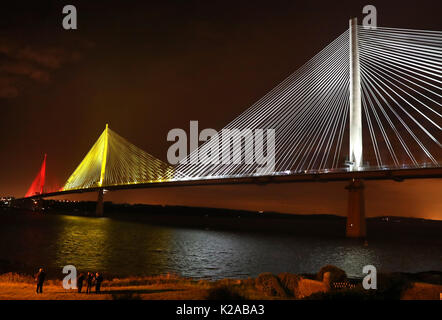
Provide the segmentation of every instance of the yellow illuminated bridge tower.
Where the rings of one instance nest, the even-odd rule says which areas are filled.
[[[104,191],[106,187],[118,185],[134,185],[154,182],[169,181],[173,176],[174,172],[173,167],[146,152],[127,141],[109,128],[107,123],[105,129],[70,177],[62,189],[62,191],[68,191],[84,189],[98,189],[98,199],[96,211],[97,215],[103,215],[103,205]]]

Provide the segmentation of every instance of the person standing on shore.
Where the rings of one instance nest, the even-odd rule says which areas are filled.
[[[92,291],[92,285],[94,277],[93,273],[89,272],[87,274],[87,292],[85,293],[91,293]]]
[[[37,284],[36,291],[37,295],[39,293],[43,293],[43,285],[46,275],[46,274],[43,269],[44,268],[40,268],[39,271],[36,276],[36,280]]]
[[[85,279],[85,275],[82,273],[80,273],[79,278],[78,276],[77,283],[78,293],[81,293],[82,288],[83,284],[83,282]]]
[[[100,293],[101,285],[101,284],[103,281],[103,276],[99,273],[97,272],[95,276],[96,286],[96,293]]]

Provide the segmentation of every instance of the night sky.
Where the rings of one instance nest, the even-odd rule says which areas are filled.
[[[174,127],[188,130],[189,120],[198,120],[201,128],[220,129],[275,86],[348,28],[348,18],[355,16],[362,20],[362,7],[367,4],[375,5],[378,12],[378,25],[399,28],[442,30],[442,1],[329,1],[322,3],[315,1],[109,1],[17,1],[0,4],[0,151],[0,195],[23,196],[39,169],[44,153],[48,153],[47,172],[49,186],[62,186],[108,123],[112,129],[140,148],[165,161],[167,150],[171,143],[166,141],[167,132]],[[345,215],[346,201],[345,183],[210,187],[122,191],[106,195],[106,200],[163,204],[177,204],[281,211],[291,213],[331,213]],[[367,216],[394,215],[442,219],[442,183],[440,179],[408,181],[401,183],[389,181],[367,183]],[[65,31],[62,27],[62,7],[68,4],[74,4],[78,11],[78,30]],[[96,198],[91,193],[87,198]]]

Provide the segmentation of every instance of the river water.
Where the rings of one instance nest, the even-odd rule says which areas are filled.
[[[270,233],[239,231],[223,231],[153,225],[143,222],[132,222],[109,218],[97,218],[62,215],[54,215],[1,213],[0,238],[0,261],[3,265],[16,266],[22,271],[33,272],[37,266],[44,266],[51,270],[60,270],[65,265],[72,264],[82,271],[98,271],[117,276],[131,276],[164,274],[169,272],[184,276],[213,279],[254,277],[263,272],[316,273],[325,264],[333,264],[345,270],[350,277],[363,277],[362,270],[364,265],[375,265],[380,272],[414,272],[434,270],[442,271],[442,244],[440,224],[430,228],[423,225],[403,227],[408,230],[395,236],[387,229],[371,227],[372,239],[370,237],[367,245],[360,241],[350,240],[343,237],[298,235],[295,231],[291,233]],[[390,234],[384,238],[382,234]]]

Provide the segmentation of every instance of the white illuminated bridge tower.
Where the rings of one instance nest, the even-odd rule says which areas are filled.
[[[357,17],[349,20],[349,28],[350,84],[349,88],[350,92],[349,140],[349,167],[351,171],[358,171],[362,166],[362,154],[363,150],[362,135],[362,124],[361,93],[360,68],[359,61],[358,32]],[[347,237],[366,237],[364,185],[361,179],[353,179],[347,187],[349,191],[348,204],[348,212],[346,230]]]

